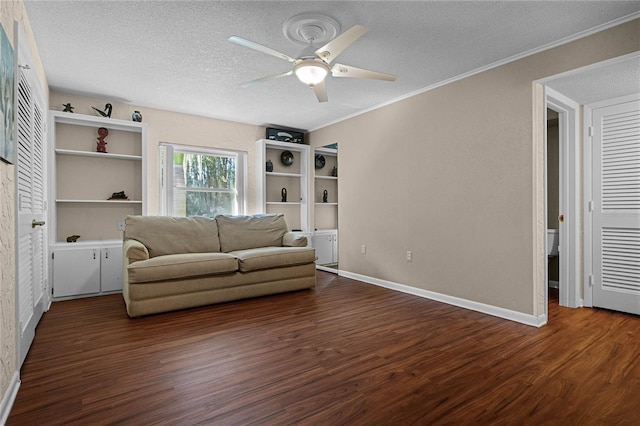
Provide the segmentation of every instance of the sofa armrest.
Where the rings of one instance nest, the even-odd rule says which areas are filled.
[[[283,237],[283,241],[282,245],[286,247],[306,247],[308,243],[307,237],[298,233],[290,232],[286,232]]]
[[[128,260],[127,264],[138,261],[143,260],[149,259],[149,253],[147,248],[140,242],[136,240],[132,239],[126,239],[123,244],[123,249],[124,257]]]

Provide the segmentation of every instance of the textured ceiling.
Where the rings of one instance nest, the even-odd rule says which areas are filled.
[[[52,89],[156,108],[261,125],[272,125],[311,130],[420,91],[452,78],[575,35],[640,11],[640,1],[520,1],[498,2],[480,1],[344,2],[266,1],[25,1],[26,8],[50,85]],[[397,75],[395,82],[328,77],[327,86],[329,102],[318,103],[312,91],[292,77],[285,78],[246,88],[239,87],[240,83],[264,76],[289,71],[290,63],[229,42],[228,37],[236,35],[296,57],[303,49],[284,37],[283,23],[295,15],[309,12],[326,14],[338,22],[342,32],[356,24],[364,25],[369,31],[339,56],[340,63]]]

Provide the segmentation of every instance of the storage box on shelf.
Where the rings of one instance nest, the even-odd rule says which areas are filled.
[[[146,149],[147,125],[143,123],[55,111],[51,111],[49,123],[50,157],[50,168],[49,219],[49,230],[51,269],[54,297],[68,297],[121,290],[122,258],[122,235],[120,225],[129,214],[146,215]],[[98,130],[103,126],[110,133],[104,138],[107,152],[97,152]],[[126,198],[109,199],[115,192],[125,192]],[[67,242],[67,238],[79,234],[78,242],[73,243]]]
[[[257,141],[257,162],[260,185],[258,205],[262,208],[262,213],[282,213],[291,230],[296,231],[309,232],[309,209],[308,204],[309,182],[308,178],[309,158],[309,147],[305,145],[262,139]],[[293,155],[293,163],[288,165],[282,162],[282,154],[287,151]],[[266,162],[271,161],[273,169],[267,172]],[[284,196],[286,191],[286,201]]]

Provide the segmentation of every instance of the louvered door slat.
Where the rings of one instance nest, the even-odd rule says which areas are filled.
[[[594,159],[593,167],[594,173],[593,251],[594,272],[593,305],[602,307],[640,314],[640,101],[628,101],[593,110],[592,114],[594,129],[593,145]]]

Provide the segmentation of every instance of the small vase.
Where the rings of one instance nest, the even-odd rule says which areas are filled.
[[[273,172],[273,164],[271,160],[267,160],[266,165],[266,172]]]
[[[331,176],[336,177],[338,176],[338,171],[337,166],[334,166],[331,172]]]

